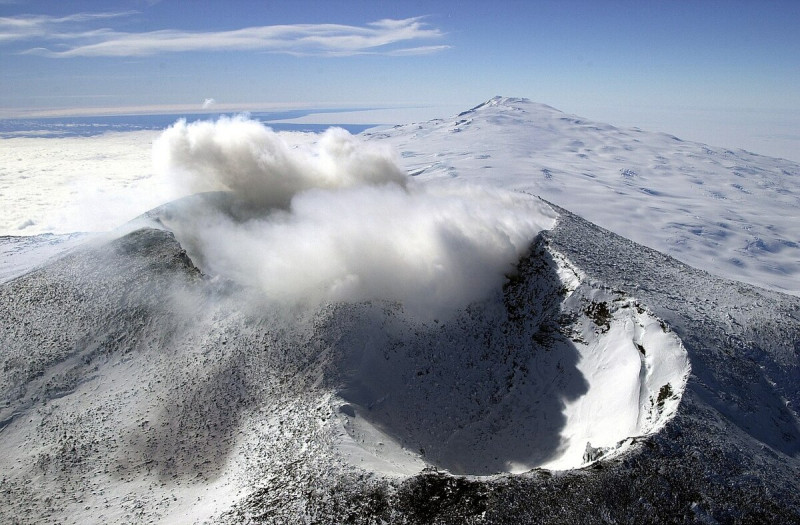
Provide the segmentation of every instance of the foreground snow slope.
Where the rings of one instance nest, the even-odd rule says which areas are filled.
[[[564,207],[607,229],[715,274],[795,294],[800,294],[800,239],[797,226],[800,222],[800,166],[795,162],[683,141],[671,135],[615,127],[565,114],[553,108],[524,99],[497,97],[451,118],[401,126],[370,133],[375,140],[388,141],[400,152],[404,166],[418,177],[433,179],[456,178],[530,192]]]
[[[691,521],[697,518],[790,521],[800,515],[800,425],[793,408],[800,401],[797,347],[800,343],[800,299],[715,278],[560,211],[556,229],[543,233],[509,285],[445,322],[408,318],[398,303],[331,304],[308,312],[259,307],[249,290],[201,275],[170,232],[145,227],[115,240],[96,243],[0,286],[3,412],[0,434],[0,503],[10,520],[26,523],[57,522],[290,522],[303,515],[313,522],[341,523],[349,516],[400,523],[492,523],[670,519]],[[435,468],[486,474],[488,470],[526,470],[513,456],[564,459],[574,439],[581,457],[573,465],[599,458],[593,467],[554,474],[544,470],[482,478],[454,477]],[[680,403],[680,354],[663,354],[672,332],[683,340],[692,369]],[[604,408],[645,407],[644,418],[616,427],[603,421]],[[449,428],[466,428],[461,446],[438,448],[438,433]],[[594,409],[590,402],[603,370],[616,371],[614,388],[602,387]],[[624,383],[645,376],[635,397],[649,403],[629,405]],[[544,415],[550,430],[528,425]],[[586,367],[594,348],[599,351],[594,367]],[[539,437],[530,450],[525,433]],[[639,366],[625,373],[632,356]],[[664,427],[650,437],[637,435]]]

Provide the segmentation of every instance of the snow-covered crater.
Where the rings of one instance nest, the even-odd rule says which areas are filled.
[[[539,240],[503,291],[503,300],[474,306],[453,320],[418,324],[405,319],[400,307],[371,311],[349,311],[352,322],[337,334],[343,358],[338,395],[331,398],[341,424],[339,449],[357,466],[387,474],[409,475],[431,466],[457,474],[488,475],[507,472],[520,473],[537,467],[560,470],[576,468],[626,450],[639,437],[659,431],[676,412],[689,372],[689,360],[679,338],[637,300],[588,280],[564,258]]]

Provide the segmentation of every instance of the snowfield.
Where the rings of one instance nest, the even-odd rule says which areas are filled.
[[[401,154],[403,166],[414,175],[430,180],[457,177],[466,181],[528,192],[554,202],[611,231],[712,273],[793,294],[800,294],[800,237],[797,232],[800,221],[800,165],[791,161],[761,156],[743,150],[732,151],[683,140],[670,135],[616,127],[565,114],[553,108],[524,99],[496,97],[453,118],[401,126],[367,133],[376,140],[393,145]]]
[[[156,140],[157,165],[176,195],[205,192],[160,205],[104,234],[2,237],[0,284],[0,506],[4,521],[23,523],[435,523],[794,522],[800,518],[800,298],[744,283],[742,279],[796,292],[797,248],[791,241],[797,166],[786,161],[718,150],[660,135],[587,123],[526,100],[497,97],[452,119],[374,131],[363,139],[335,131],[309,141],[274,133],[244,119],[196,124],[178,123]],[[740,252],[750,235],[780,249]],[[732,207],[731,179],[751,193]],[[694,235],[692,224],[724,229],[727,235]],[[724,276],[740,271],[737,282],[685,264],[693,261]],[[631,233],[632,241],[586,220]]]
[[[800,165],[792,161],[762,156],[742,150],[733,151],[634,128],[626,129],[584,119],[526,99],[498,97],[453,117],[366,132],[365,137],[397,151],[399,165],[407,172],[431,183],[454,177],[476,184],[527,192],[558,204],[605,228],[713,274],[797,295],[800,291],[800,239],[796,233],[800,203]],[[152,145],[161,135],[150,130],[85,137],[43,138],[20,137],[0,140],[0,201],[6,211],[0,219],[0,235],[21,235],[102,231],[114,228],[152,208],[191,193],[187,186],[177,186],[153,159]],[[319,139],[316,134],[278,132],[291,148],[302,147]]]
[[[46,233],[58,234],[101,231],[112,229],[153,207],[163,203],[168,194],[167,181],[154,176],[152,165],[152,142],[158,133],[150,131],[137,131],[125,133],[109,133],[96,137],[33,138],[27,137],[3,138],[0,142],[0,198],[3,212],[0,222],[0,231],[2,235],[28,236]]]

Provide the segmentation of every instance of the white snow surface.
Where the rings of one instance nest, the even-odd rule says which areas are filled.
[[[690,370],[687,354],[679,338],[634,299],[617,297],[602,288],[589,288],[569,298],[567,302],[580,301],[611,305],[611,316],[607,325],[598,331],[596,322],[584,319],[575,342],[581,357],[576,367],[588,383],[586,394],[565,404],[566,423],[562,430],[563,454],[540,465],[546,468],[561,470],[584,465],[603,455],[608,458],[612,453],[624,451],[628,438],[642,436],[656,432],[676,413]],[[522,465],[520,471],[530,469]]]
[[[66,233],[109,230],[153,207],[170,200],[168,181],[155,177],[152,167],[152,142],[159,132],[146,131],[120,132],[90,137],[31,138],[27,137],[0,139],[0,235],[35,235],[45,233],[61,234]]]
[[[401,166],[419,178],[433,181],[456,177],[475,183],[527,192],[545,198],[623,236],[673,256],[686,263],[718,275],[797,295],[800,291],[800,240],[797,225],[800,221],[800,166],[795,162],[684,141],[670,135],[592,122],[525,99],[496,97],[474,109],[452,117],[368,132],[367,137],[392,147],[399,153]],[[190,193],[187,188],[178,188],[152,166],[152,143],[159,135],[156,131],[108,133],[96,137],[18,138],[0,140],[0,235],[25,235],[109,230],[155,206]],[[314,143],[319,135],[299,133],[278,133],[293,146]]]
[[[14,278],[24,274],[50,260],[62,256],[71,249],[81,245],[91,237],[90,235],[77,233],[62,235],[44,234],[32,236],[0,236],[0,283],[6,282]]]
[[[454,117],[367,132],[375,140],[392,144],[400,153],[404,167],[418,177],[428,179],[460,178],[466,181],[533,193],[620,235],[670,255],[690,265],[722,276],[797,295],[800,289],[800,165],[791,161],[763,156],[741,150],[733,151],[684,140],[667,134],[620,128],[588,120],[524,99],[498,97]]]
[[[164,133],[157,131],[131,131],[127,132],[108,132],[97,136],[35,137],[16,137],[0,139],[0,235],[29,236],[46,233],[59,234],[106,231],[115,228],[152,208],[191,193],[187,188],[178,186],[154,166],[153,142]],[[291,146],[312,143],[319,137],[315,134],[299,132],[279,132],[280,137]]]
[[[412,180],[291,188],[277,200],[255,199],[268,209],[255,215],[233,216],[224,207],[198,209],[205,201],[192,198],[155,210],[135,224],[161,228],[118,239],[123,251],[108,250],[112,265],[80,251],[84,236],[0,237],[0,278],[14,302],[30,294],[32,329],[24,311],[8,330],[46,343],[30,349],[17,337],[6,361],[12,374],[34,372],[18,393],[11,389],[0,413],[0,462],[7,487],[35,500],[41,490],[54,496],[22,511],[63,521],[127,522],[134,518],[169,523],[211,520],[248,496],[259,483],[280,489],[283,482],[353,471],[403,478],[429,467],[478,476],[529,471],[533,468],[572,469],[624,452],[640,437],[657,432],[676,414],[691,369],[681,339],[637,298],[588,278],[570,260],[543,241],[522,292],[502,287],[503,273],[540,229],[552,227],[555,211],[529,194],[539,195],[623,235],[709,271],[797,294],[800,267],[796,229],[800,167],[792,162],[685,142],[671,136],[592,123],[526,100],[496,98],[454,118],[372,131],[365,138],[395,148]],[[20,204],[2,220],[5,234],[106,229],[167,199],[189,192],[156,174],[141,176],[141,159],[149,155],[154,135],[143,132],[86,139],[13,139],[0,143],[2,159],[18,158],[17,178],[8,162],[0,165],[4,204]],[[458,290],[488,261],[494,269],[476,294],[444,294],[458,311],[443,317],[405,307],[426,291],[434,294],[438,277],[411,282],[425,271],[383,264],[413,250],[401,242],[423,231],[422,239],[445,242],[408,260],[457,267],[484,245],[506,246],[460,271],[451,288]],[[337,289],[362,275],[386,284],[376,295],[373,282],[362,278],[369,293],[327,293],[309,308],[273,313],[257,292],[286,296],[279,286],[303,289],[326,263],[337,270],[330,279]],[[85,198],[62,185],[91,186],[93,178],[81,170],[119,162],[101,185],[109,210],[73,221],[72,209]],[[203,169],[235,170],[242,150],[257,173],[264,160],[253,153],[264,131],[240,119],[253,132],[244,148],[199,154]],[[319,136],[283,134],[280,155],[302,163],[319,161]],[[154,260],[185,261],[184,248],[207,276],[186,268],[154,271]],[[161,146],[196,144],[180,126],[162,136]],[[238,191],[214,171],[210,189]],[[48,262],[67,249],[81,266]],[[203,126],[202,133],[212,146],[222,127]],[[179,165],[193,169],[197,160],[189,147]],[[274,264],[261,276],[255,269],[268,254]],[[81,150],[69,163],[47,155]],[[239,192],[263,195],[265,188],[247,183]],[[15,280],[32,267],[44,265],[40,272]],[[53,283],[81,293],[57,293]],[[106,251],[99,238],[90,250]],[[18,380],[8,372],[3,385]],[[282,499],[278,489],[264,496]],[[211,244],[226,256],[216,259]]]

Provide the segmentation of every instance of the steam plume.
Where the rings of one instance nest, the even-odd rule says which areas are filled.
[[[270,300],[313,305],[329,301],[389,300],[402,302],[406,308],[420,314],[438,314],[481,298],[498,287],[538,231],[552,226],[554,213],[539,200],[523,194],[466,185],[457,180],[447,184],[421,183],[406,176],[394,161],[392,152],[336,128],[326,131],[315,144],[293,147],[281,136],[257,122],[241,117],[188,124],[181,120],[163,133],[153,146],[157,168],[191,191],[228,191],[256,211],[243,220],[220,209],[206,210],[171,225],[179,239],[201,262],[204,270],[261,289]]]

